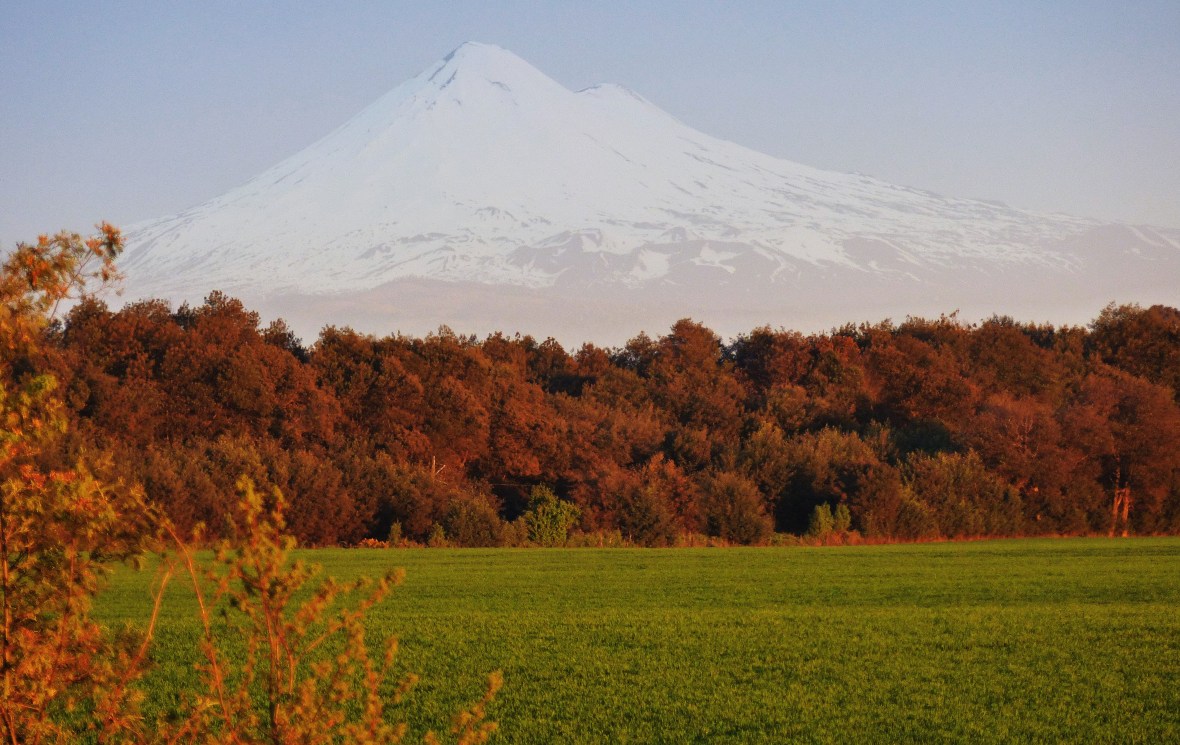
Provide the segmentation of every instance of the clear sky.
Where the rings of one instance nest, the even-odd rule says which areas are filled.
[[[62,228],[84,230],[102,218],[122,225],[183,210],[226,191],[327,133],[376,98],[469,39],[503,45],[572,90],[605,81],[623,84],[702,132],[812,166],[858,172],[950,195],[1000,200],[1019,207],[1180,228],[1180,1],[1100,2],[1081,0],[838,2],[633,0],[627,3],[478,1],[417,2],[67,1],[0,2],[0,240],[4,247]]]

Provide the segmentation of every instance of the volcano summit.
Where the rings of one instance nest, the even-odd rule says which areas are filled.
[[[989,202],[949,198],[863,176],[824,171],[773,157],[696,132],[626,88],[605,84],[572,93],[505,49],[471,42],[382,97],[325,138],[224,195],[177,215],[130,226],[125,264],[131,295],[192,302],[219,288],[268,315],[282,315],[305,335],[326,324],[348,324],[365,331],[423,333],[446,323],[461,332],[519,331],[576,342],[618,343],[642,329],[659,333],[677,318],[690,316],[728,334],[763,325],[815,328],[853,321],[961,310],[967,317],[1006,313],[1028,320],[1084,322],[1109,301],[1177,304],[1180,284],[1180,230],[1120,225],[1065,216],[1037,214]]]

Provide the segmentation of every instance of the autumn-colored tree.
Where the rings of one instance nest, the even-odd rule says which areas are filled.
[[[723,436],[733,431],[738,424],[742,391],[733,373],[732,365],[725,357],[719,336],[705,327],[686,318],[674,324],[669,334],[658,341],[646,372],[656,403],[671,413],[681,425],[703,428]]]
[[[1091,326],[1089,346],[1101,361],[1134,375],[1169,388],[1180,402],[1180,310],[1159,305],[1144,309],[1136,305],[1117,306],[1112,304],[1102,310]]]
[[[152,536],[141,492],[121,482],[102,478],[110,464],[79,459],[61,468],[46,464],[63,460],[60,449],[67,422],[54,377],[44,372],[42,345],[48,323],[63,306],[115,278],[113,261],[123,247],[119,231],[104,223],[89,240],[71,232],[42,237],[34,244],[20,244],[0,269],[0,488],[0,687],[0,728],[6,741],[18,744],[68,740],[81,736],[73,727],[98,731],[105,738],[136,729],[136,695],[129,685],[142,669],[146,653],[142,637],[129,633],[114,637],[90,618],[90,606],[110,562],[139,554]],[[79,707],[92,713],[75,723],[54,718],[55,712]]]
[[[224,434],[278,439],[285,447],[322,447],[334,441],[340,414],[334,402],[317,388],[314,371],[284,346],[267,342],[259,328],[257,315],[245,310],[238,301],[214,292],[204,305],[172,312],[166,303],[150,301],[131,304],[114,314],[96,302],[82,302],[70,312],[60,343],[71,377],[68,394],[72,405],[102,433],[119,433],[121,441],[141,447],[162,441],[181,442]]]
[[[176,422],[173,416],[181,393],[162,374],[164,361],[170,350],[178,345],[184,332],[174,321],[169,305],[162,301],[147,301],[131,304],[114,314],[100,300],[87,298],[76,304],[68,314],[59,343],[62,364],[55,373],[61,378],[67,404],[79,414],[78,423],[86,425],[100,445],[111,445],[110,435],[117,433],[120,442],[140,448],[163,442],[175,437]]]
[[[433,525],[445,523],[445,516],[453,503],[469,497],[472,490],[460,473],[454,473],[437,465],[401,461],[382,451],[369,455],[355,450],[342,455],[342,468],[345,482],[352,493],[368,496],[372,501],[374,511],[369,522],[368,537],[383,539],[388,536],[392,525],[398,522],[406,538],[425,542]]]
[[[861,352],[854,334],[844,333],[827,336],[815,335],[808,338],[811,363],[801,383],[807,394],[808,401],[805,425],[808,429],[818,429],[826,426],[855,427],[862,410],[868,406],[868,392],[866,388],[865,373]]]
[[[406,359],[413,356],[408,341],[401,339],[376,339],[350,330],[327,327],[311,350],[310,363],[324,395],[337,403],[342,413],[341,424],[350,438],[368,440],[376,449],[412,460],[428,460],[434,453],[431,442],[422,427],[423,416],[427,413],[421,406],[426,390],[418,374],[407,367]]]
[[[526,380],[527,370],[507,368],[498,364],[494,366],[489,388],[491,399],[486,406],[489,412],[488,437],[488,451],[479,464],[476,473],[494,483],[527,483],[538,480],[555,480],[569,460],[569,444],[566,431],[541,387]]]
[[[976,386],[990,391],[1002,391],[1014,396],[1053,399],[1064,381],[1063,371],[1052,352],[1037,345],[1027,329],[1006,317],[994,317],[983,323],[969,334],[967,367]]]
[[[747,386],[748,406],[754,409],[761,408],[765,403],[767,392],[777,387],[796,385],[802,381],[810,366],[811,359],[806,338],[798,332],[776,331],[764,327],[736,338],[726,349],[727,356],[733,361],[741,381]]]
[[[878,329],[873,331],[865,356],[870,385],[873,391],[875,418],[899,429],[935,422],[941,426],[927,429],[953,430],[956,424],[969,419],[974,392],[952,351],[946,347],[936,347],[915,336]],[[937,441],[913,443],[925,448],[946,444]]]
[[[564,393],[577,396],[586,378],[579,372],[577,363],[555,339],[547,338],[541,343],[528,346],[528,362],[529,380],[539,385],[548,393]]]
[[[1083,531],[1084,525],[1063,529],[1073,521],[1066,517],[1070,510],[1065,489],[1078,456],[1062,438],[1062,431],[1053,405],[1033,397],[1015,397],[1007,393],[1001,392],[988,396],[977,412],[972,426],[963,433],[963,439],[982,459],[986,466],[1018,491],[1026,513],[1026,530],[1034,532],[1041,530],[1071,532],[1075,528]]]
[[[418,403],[426,413],[420,417],[422,431],[430,441],[433,461],[461,470],[487,456],[489,451],[492,363],[481,353],[475,340],[457,335],[444,327],[440,332],[412,342],[409,349],[414,356],[407,361],[407,367],[417,375],[422,384],[422,395]]]
[[[1085,454],[1094,478],[1101,484],[1109,498],[1108,505],[1120,503],[1120,497],[1125,494],[1130,500],[1127,508],[1116,513],[1112,508],[1105,520],[1101,513],[1093,516],[1094,527],[1109,526],[1111,530],[1126,531],[1136,526],[1145,531],[1154,531],[1163,513],[1167,511],[1165,502],[1173,497],[1176,474],[1180,467],[1176,454],[1180,451],[1180,410],[1168,389],[1100,364],[1082,383],[1077,398],[1062,414],[1064,432]]]

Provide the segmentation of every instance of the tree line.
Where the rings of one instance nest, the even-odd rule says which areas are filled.
[[[181,527],[203,522],[216,535],[238,476],[280,487],[290,498],[289,526],[305,545],[348,544],[389,537],[480,546],[509,542],[535,488],[542,487],[577,509],[579,529],[645,545],[671,545],[686,535],[705,535],[736,543],[764,543],[777,534],[823,530],[825,515],[847,515],[841,531],[879,540],[1108,532],[1173,533],[1180,529],[1180,311],[1169,307],[1107,306],[1087,328],[1029,324],[1001,316],[973,325],[948,317],[845,326],[819,335],[762,327],[726,342],[708,328],[686,318],[657,339],[641,334],[616,349],[587,344],[571,352],[553,340],[496,334],[480,339],[443,329],[423,337],[366,334],[327,326],[312,345],[304,345],[281,320],[265,325],[239,301],[215,291],[201,305],[173,308],[159,299],[131,304],[117,311],[92,298],[79,303],[53,328],[42,365],[56,376],[76,423],[74,448],[103,451]]]

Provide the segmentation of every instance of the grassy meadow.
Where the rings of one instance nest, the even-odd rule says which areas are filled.
[[[500,743],[607,742],[1180,742],[1180,539],[1068,539],[817,548],[683,549],[314,550],[299,553],[342,580],[403,565],[407,582],[370,616],[370,638],[394,634],[401,640],[400,668],[423,678],[399,710],[415,736],[428,728],[446,729],[451,713],[482,694],[486,673],[502,669],[506,685],[491,707]],[[149,711],[172,707],[183,688],[196,686],[197,610],[184,581],[175,581],[163,613],[148,684]],[[106,623],[145,622],[153,572],[123,569],[99,600],[98,615]]]

